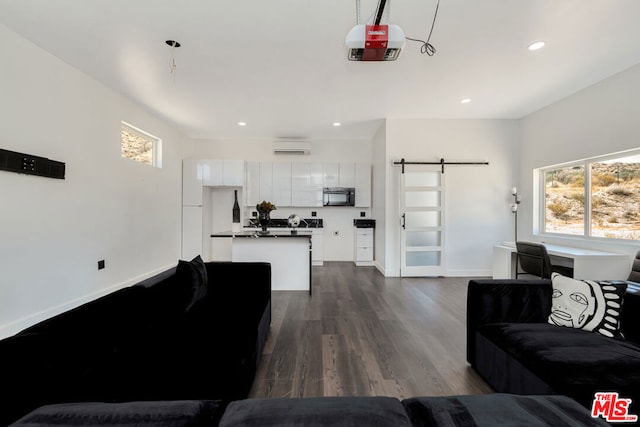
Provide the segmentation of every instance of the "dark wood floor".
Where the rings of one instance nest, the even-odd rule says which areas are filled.
[[[404,398],[413,396],[471,394],[483,394],[493,392],[466,363],[465,327],[466,289],[469,278],[386,278],[373,267],[356,267],[351,262],[329,262],[323,267],[313,267],[314,291],[312,297],[305,292],[273,292],[273,320],[271,330],[250,397],[290,397],[380,395]]]

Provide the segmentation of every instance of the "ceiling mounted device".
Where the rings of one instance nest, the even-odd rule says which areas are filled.
[[[387,0],[379,0],[375,15],[374,21],[370,24],[360,24],[360,1],[356,0],[357,14],[357,25],[352,28],[348,33],[345,39],[345,45],[347,49],[347,53],[349,61],[395,61],[400,55],[405,45],[405,35],[402,29],[398,25],[381,24],[383,12],[387,9],[387,22],[388,20],[388,13]]]
[[[177,66],[175,60],[175,49],[181,47],[180,43],[174,40],[167,40],[164,42],[172,48],[171,50],[169,62],[170,74],[174,74],[176,70]]]

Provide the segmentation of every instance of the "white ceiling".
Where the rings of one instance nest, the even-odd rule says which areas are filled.
[[[396,62],[351,62],[346,59],[344,37],[356,23],[356,0],[54,0],[0,0],[0,22],[54,55],[144,106],[190,137],[216,139],[297,137],[309,139],[371,139],[382,118],[519,118],[640,62],[640,0],[441,0],[431,44],[438,50],[435,56],[421,55],[419,43],[409,42]],[[390,23],[399,25],[409,37],[426,39],[438,0],[390,0]],[[373,13],[378,0],[361,0],[362,21],[366,21]],[[175,51],[176,71],[172,76],[169,65],[172,49],[164,42],[172,38],[183,45]],[[529,42],[544,40],[548,45],[538,52],[527,51]],[[460,98],[472,98],[470,104],[460,104]],[[248,126],[238,127],[238,121],[245,121]]]

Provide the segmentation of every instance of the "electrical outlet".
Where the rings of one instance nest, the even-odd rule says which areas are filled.
[[[339,236],[339,231],[337,230],[333,232],[334,237],[335,236]]]
[[[105,267],[105,260],[99,260],[98,263],[98,270],[104,269]]]
[[[317,216],[317,212],[315,211],[311,211],[311,215],[312,217],[316,217]]]
[[[360,217],[365,217],[366,215],[365,211],[361,211],[360,213]]]

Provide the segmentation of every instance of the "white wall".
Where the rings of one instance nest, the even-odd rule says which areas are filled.
[[[1,148],[49,158],[66,163],[66,180],[58,180],[0,171],[0,337],[7,336],[35,322],[125,285],[176,263],[180,255],[181,201],[181,160],[185,138],[122,97],[0,25],[0,48],[3,58],[0,86]],[[156,169],[120,157],[120,120],[131,123],[163,139],[163,169]],[[106,260],[106,269],[98,271],[97,260]]]
[[[388,119],[386,127],[386,234],[384,268],[389,275],[398,275],[400,266],[400,226],[399,197],[400,167],[391,164],[403,158],[407,161],[439,161],[441,157],[448,161],[489,161],[489,166],[447,166],[445,170],[446,178],[445,209],[445,276],[458,276],[491,275],[491,261],[492,247],[495,243],[505,240],[513,240],[513,219],[509,207],[510,190],[515,184],[514,166],[518,150],[518,122],[511,120],[440,120],[418,119]]]
[[[521,122],[521,145],[519,187],[522,192],[523,201],[519,218],[519,238],[523,239],[542,240],[537,236],[533,236],[532,210],[533,184],[533,170],[537,168],[640,147],[640,103],[635,95],[640,88],[640,64],[628,69],[524,118]],[[554,243],[633,254],[639,249],[639,242],[615,243],[572,238],[559,238],[545,235],[543,240]]]
[[[274,161],[308,162],[315,161],[348,162],[371,162],[372,156],[371,141],[363,140],[319,140],[311,142],[311,155],[274,155],[272,149],[272,140],[199,140],[196,144],[196,158],[240,159],[250,161]],[[285,218],[294,213],[303,218],[311,218],[311,212],[316,210],[318,218],[322,218],[324,222],[324,249],[325,261],[353,261],[353,243],[354,239],[353,218],[360,218],[360,212],[365,212],[366,218],[372,218],[370,208],[335,207],[318,207],[316,208],[279,208],[271,213],[271,218]],[[228,198],[224,199],[218,198],[216,203],[226,203],[225,210],[231,211],[232,201]],[[242,207],[243,217],[247,217],[251,214]]]
[[[376,230],[374,236],[374,261],[377,268],[385,275],[391,275],[391,271],[385,271],[386,261],[386,234],[388,226],[386,215],[386,187],[387,189],[386,180],[387,163],[386,150],[386,121],[384,121],[374,136],[372,143],[372,166],[373,170],[372,185],[372,216],[376,221]]]

